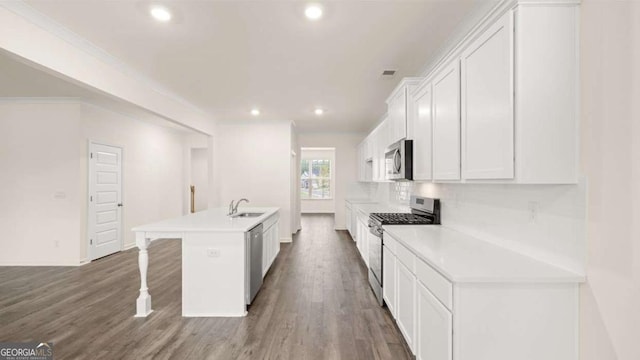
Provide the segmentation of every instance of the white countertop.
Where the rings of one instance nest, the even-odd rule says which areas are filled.
[[[278,212],[280,208],[274,207],[240,207],[237,213],[263,213],[263,215],[256,217],[245,218],[227,216],[228,208],[214,208],[179,217],[165,220],[150,224],[134,227],[131,231],[138,232],[184,232],[195,231],[218,232],[245,232],[263,222],[272,215]]]
[[[430,265],[452,282],[537,283],[579,283],[585,281],[585,276],[537,260],[440,225],[395,225],[383,226],[385,236],[389,235],[408,248],[418,257]]]

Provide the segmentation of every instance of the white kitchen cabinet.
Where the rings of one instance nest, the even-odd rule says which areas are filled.
[[[433,164],[433,180],[460,180],[460,77],[459,62],[456,58],[452,63],[445,67],[434,77],[433,84]]]
[[[275,216],[266,220],[263,224],[263,252],[262,263],[263,277],[266,275],[278,254],[280,250],[279,231],[279,218]]]
[[[396,282],[397,273],[396,256],[385,244],[383,247],[383,298],[393,317],[396,318],[396,293],[397,295]]]
[[[538,3],[514,0],[507,6],[503,6],[481,22],[424,78],[418,90],[408,99],[421,102],[414,106],[426,108],[428,87],[431,87],[431,121],[432,147],[431,160],[422,147],[425,123],[418,110],[408,110],[407,137],[414,140],[414,179],[429,180],[426,170],[431,161],[432,181],[457,181],[473,183],[532,184],[574,184],[578,182],[579,166],[579,2],[560,0]],[[392,96],[388,101],[390,116],[395,114]]]
[[[404,78],[393,91],[387,100],[387,119],[388,123],[387,128],[387,142],[384,144],[385,148],[403,139],[410,138],[411,130],[411,124],[408,124],[408,115],[412,110],[413,103],[408,95],[413,91],[421,79],[419,78]]]
[[[410,349],[415,352],[415,320],[416,280],[415,276],[411,271],[402,261],[398,260],[396,264],[397,274],[397,304],[396,315],[397,323]]]
[[[516,182],[526,184],[550,184],[577,183],[579,171],[579,96],[580,82],[579,31],[580,11],[578,2],[567,2],[563,6],[532,4],[521,4],[514,10],[516,43],[515,48],[515,90]]]
[[[413,110],[409,116],[409,121],[412,125],[413,151],[413,176],[414,180],[432,180],[432,85],[429,81],[419,87],[413,97],[414,106]]]
[[[371,159],[370,157],[371,165],[371,181],[375,182],[379,182],[379,168],[378,158],[379,138],[380,126],[378,126],[369,134],[368,138],[371,145]]]
[[[357,242],[358,227],[357,214],[357,210],[353,208],[352,207],[351,216],[351,232],[352,238],[354,242]]]
[[[357,247],[361,256],[365,263],[368,268],[369,263],[368,258],[368,251],[369,235],[370,235],[368,227],[367,220],[364,216],[359,216],[358,219],[359,228],[359,232],[357,242]]]
[[[371,162],[372,164],[372,181],[377,182],[382,182],[386,181],[385,160],[385,153],[389,137],[389,123],[388,118],[386,115],[380,123],[371,133],[368,137],[373,145]]]
[[[402,85],[391,97],[388,102],[388,116],[390,121],[389,134],[389,145],[394,143],[402,139],[406,138],[406,88]]]
[[[514,90],[513,61],[514,51],[513,28],[513,14],[509,11],[464,50],[461,56],[461,76],[462,160],[462,178],[467,179],[514,179]]]
[[[374,156],[374,160],[377,164],[377,176],[378,182],[386,182],[386,174],[385,155],[386,149],[389,143],[389,124],[386,116],[379,126],[377,134],[377,147],[376,152]]]
[[[438,360],[577,360],[579,289],[580,275],[526,257],[489,243],[480,245],[483,241],[446,228],[427,226],[410,227],[404,226],[385,226],[383,254],[383,296],[404,338],[417,359]],[[468,258],[468,249],[477,245],[476,256]],[[390,268],[395,260],[395,280],[392,285]],[[518,272],[513,274],[513,264],[519,264]],[[451,245],[442,249],[442,242]]]
[[[365,175],[364,177],[365,171],[364,172],[365,163],[363,145],[363,143],[360,143],[357,148],[357,166],[356,170],[357,172],[357,179],[360,183],[365,181]]]
[[[415,351],[417,360],[452,360],[452,351],[453,347],[452,342],[453,330],[452,313],[444,306],[438,300],[422,283],[418,282],[417,286],[416,311],[416,338]]]

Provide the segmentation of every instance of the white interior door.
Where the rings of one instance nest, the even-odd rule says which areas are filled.
[[[122,148],[99,144],[90,142],[89,169],[89,207],[88,215],[89,257],[92,260],[120,251],[122,247]]]

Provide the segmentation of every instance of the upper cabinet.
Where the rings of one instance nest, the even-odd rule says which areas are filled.
[[[376,132],[375,149],[369,150],[367,159],[376,159],[384,148],[403,139],[414,140],[413,158],[414,180],[447,182],[537,184],[573,184],[578,182],[579,164],[579,118],[579,3],[574,0],[548,0],[544,1],[502,0],[459,44],[450,44],[451,51],[439,60],[424,78],[404,78],[387,100],[388,110],[385,128]],[[378,164],[372,179],[384,180],[383,166]]]
[[[419,168],[428,166],[429,161],[421,158],[431,156],[433,181],[485,182],[529,184],[577,184],[579,163],[578,94],[578,58],[579,8],[575,1],[550,0],[546,2],[521,2],[512,0],[501,2],[492,16],[484,20],[426,76],[415,93],[410,95],[418,107],[427,108],[417,103],[428,102],[427,89],[431,88],[431,151],[426,142],[417,139],[429,137],[429,129],[424,129],[426,111],[415,111],[408,121],[414,125],[414,165]],[[428,180],[427,170],[419,180]]]
[[[542,5],[537,3],[521,4],[512,11],[515,21],[515,126],[516,180],[520,183],[577,183],[579,168],[579,26],[580,11],[578,3],[574,1],[556,1],[556,4]],[[565,6],[556,6],[561,3]]]
[[[410,126],[407,121],[408,114],[413,110],[409,95],[419,83],[421,79],[417,78],[404,78],[392,93],[387,102],[387,128],[388,134],[386,147],[399,141],[409,137],[410,130]]]
[[[452,63],[442,69],[433,79],[433,180],[460,180],[460,73],[458,60],[454,59]],[[414,158],[422,156],[414,152]]]
[[[408,119],[408,123],[412,125],[413,153],[414,153],[413,170],[413,176],[414,180],[432,180],[432,143],[433,139],[432,132],[433,119],[432,102],[432,85],[429,81],[416,90],[415,96],[413,96],[413,110]]]
[[[461,57],[461,82],[462,156],[462,178],[467,179],[514,179],[514,124],[513,59],[514,51],[512,14],[509,12],[489,28],[463,51]]]

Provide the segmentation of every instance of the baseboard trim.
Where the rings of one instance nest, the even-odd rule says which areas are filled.
[[[292,243],[292,237],[288,237],[286,238],[280,238],[280,243]]]
[[[125,251],[133,248],[137,246],[136,245],[135,243],[130,243],[132,244],[125,244],[123,247],[122,251]]]

